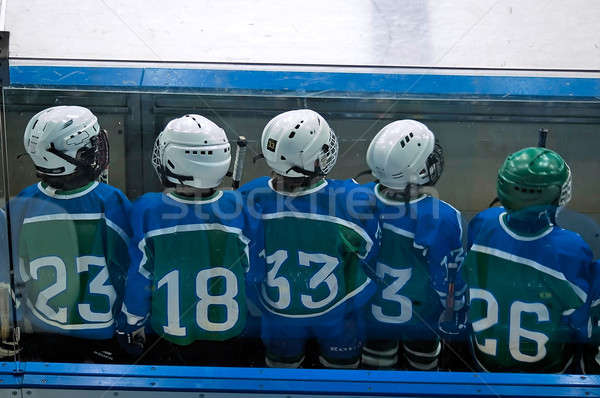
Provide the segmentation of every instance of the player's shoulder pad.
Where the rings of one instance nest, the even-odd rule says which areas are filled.
[[[99,182],[97,187],[92,191],[106,201],[117,201],[121,203],[130,203],[129,199],[125,195],[121,190],[113,186],[100,182]]]
[[[553,242],[553,247],[563,247],[567,249],[566,252],[575,256],[582,256],[589,257],[592,261],[592,251],[587,242],[583,239],[579,233],[556,226],[555,229],[550,236]]]
[[[430,200],[435,204],[439,205],[440,215],[441,216],[445,216],[449,215],[451,218],[455,219],[458,214],[459,217],[461,213],[460,210],[459,210],[449,203],[441,199],[429,196]]]
[[[483,222],[487,220],[497,220],[500,215],[506,211],[504,207],[498,206],[494,206],[496,207],[491,207],[484,210],[479,213],[473,217],[470,224],[475,222],[479,223]]]
[[[358,183],[353,179],[339,180],[332,179],[328,179],[327,181],[331,189],[340,189],[347,193],[352,193],[358,195],[362,195],[374,198],[374,192],[372,188],[367,185],[363,185]]]
[[[429,196],[428,198],[430,201],[432,213],[431,213],[434,218],[439,218],[440,222],[444,225],[450,226],[456,226],[459,230],[462,235],[462,216],[460,211],[452,205],[438,198],[433,197]],[[423,205],[429,207],[427,203],[424,200]],[[439,214],[434,214],[437,212]]]

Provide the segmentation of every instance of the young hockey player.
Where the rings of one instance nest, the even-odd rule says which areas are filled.
[[[24,145],[35,166],[40,182],[25,189],[9,204],[17,285],[16,293],[21,300],[23,341],[28,357],[52,361],[112,360],[116,345],[113,341],[115,307],[119,309],[129,262],[128,254],[129,228],[128,223],[129,201],[118,189],[95,181],[109,163],[107,132],[100,129],[97,118],[88,109],[77,106],[56,106],[38,113],[28,123],[24,137]]]
[[[576,311],[588,298],[589,287],[593,282],[594,275],[591,250],[578,234],[561,228],[555,224],[556,211],[571,199],[571,172],[567,164],[557,153],[545,148],[525,148],[508,156],[498,172],[497,185],[497,196],[503,207],[492,207],[480,213],[470,222],[468,234],[468,251],[463,270],[470,288],[470,305],[469,318],[473,328],[472,345],[475,358],[479,366],[487,371],[534,372],[564,372],[574,359],[574,343],[587,333],[589,316]]]
[[[430,195],[431,188],[442,174],[444,162],[443,153],[432,132],[422,123],[412,120],[399,120],[386,125],[373,139],[368,149],[366,159],[372,174],[379,182],[366,185],[377,197],[377,213],[382,229],[381,245],[375,271],[378,290],[366,309],[367,333],[368,339],[363,349],[362,361],[364,366],[374,368],[406,367],[421,370],[437,369],[441,346],[438,331],[438,322],[448,302],[450,316],[443,326],[456,332],[460,324],[456,324],[460,313],[465,318],[464,307],[466,286],[461,278],[456,276],[463,254],[461,238],[462,233],[460,212],[448,204]],[[454,297],[448,299],[449,283],[454,285]]]
[[[223,191],[217,189],[228,170],[231,158],[231,148],[224,130],[203,116],[191,114],[170,121],[155,141],[152,163],[163,185],[171,189],[163,193],[147,193],[136,201],[133,207],[131,221],[133,232],[131,251],[132,264],[129,271],[123,310],[127,320],[120,327],[130,346],[124,345],[131,352],[140,354],[143,343],[134,332],[143,328],[148,320],[155,333],[170,343],[167,347],[175,356],[175,362],[232,365],[234,360],[240,360],[240,342],[234,339],[244,330],[247,313],[245,289],[245,278],[252,249],[249,244],[249,227],[245,220],[241,197],[236,191]],[[166,353],[161,357],[154,356],[158,361],[170,353]]]
[[[242,187],[247,199],[247,206],[263,221],[265,249],[262,254],[266,264],[266,277],[257,289],[263,311],[262,326],[262,338],[266,348],[266,364],[271,367],[299,367],[304,360],[307,340],[315,337],[319,346],[319,361],[322,366],[333,368],[356,368],[359,363],[363,332],[357,310],[372,293],[372,284],[363,269],[376,251],[377,220],[373,217],[365,219],[369,196],[355,182],[324,179],[336,163],[338,144],[335,134],[322,116],[312,110],[304,109],[282,113],[271,120],[264,129],[261,141],[264,158],[274,173],[272,178],[262,176]]]

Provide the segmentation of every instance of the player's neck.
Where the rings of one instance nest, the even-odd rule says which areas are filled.
[[[517,211],[507,213],[503,215],[503,221],[510,230],[522,236],[535,236],[541,234],[550,227],[553,226],[553,222],[549,216],[547,209],[539,209],[528,209]]]
[[[193,200],[198,199],[205,200],[214,197],[217,192],[216,188],[211,188],[203,189],[181,185],[177,185],[174,189],[173,194],[183,199],[189,199]]]
[[[416,185],[411,186],[407,189],[398,190],[379,184],[378,187],[378,192],[381,196],[390,201],[397,202],[400,204],[406,203],[426,196],[426,193],[422,192],[421,187]]]
[[[273,188],[277,191],[289,193],[293,193],[300,192],[314,188],[324,183],[325,182],[324,178],[320,177],[313,178],[301,177],[298,178],[275,175],[272,180],[272,184]]]

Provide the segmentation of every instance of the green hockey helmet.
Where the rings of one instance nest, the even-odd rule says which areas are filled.
[[[516,211],[527,207],[548,205],[555,206],[564,206],[570,201],[572,188],[570,168],[560,155],[550,149],[539,147],[530,147],[518,151],[508,156],[498,172],[497,187],[498,198],[502,205],[509,210]]]

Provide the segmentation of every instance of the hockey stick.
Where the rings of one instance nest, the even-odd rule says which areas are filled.
[[[456,326],[455,313],[455,283],[458,270],[458,263],[447,263],[447,277],[448,285],[445,308],[438,321],[439,329],[448,335],[455,335],[460,332]]]
[[[0,283],[0,335],[1,341],[7,341],[12,330],[10,322],[10,296],[11,294],[10,285],[4,283]]]
[[[538,131],[538,145],[536,146],[544,148],[546,147],[547,134],[548,136],[549,131],[548,129],[540,128]]]
[[[244,163],[247,149],[247,141],[244,136],[240,136],[236,143],[237,147],[233,169],[232,176],[232,188],[235,189],[239,188],[241,179],[242,179]]]

